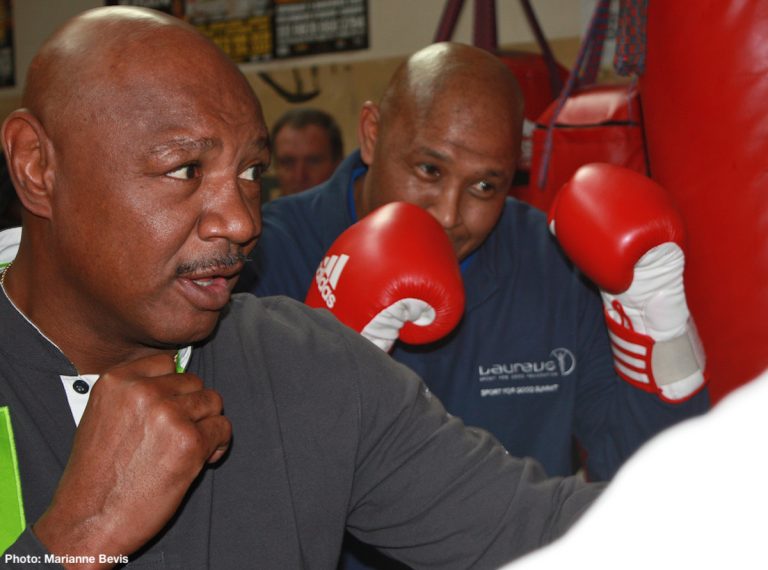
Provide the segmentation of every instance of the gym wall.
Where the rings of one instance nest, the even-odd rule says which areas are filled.
[[[258,72],[267,72],[281,85],[295,91],[295,74],[301,79],[305,92],[318,88],[321,94],[304,104],[318,107],[332,113],[338,120],[343,132],[346,151],[356,147],[356,127],[359,110],[365,99],[377,100],[394,69],[409,54],[432,42],[446,0],[418,0],[418,9],[412,0],[369,0],[369,49],[363,50],[280,60],[241,66],[260,98],[268,125],[292,105],[283,100],[258,76]],[[66,19],[84,10],[104,5],[102,0],[25,0],[14,3],[15,51],[17,87],[0,89],[0,120],[20,105],[21,85],[30,61],[44,39]],[[594,0],[532,0],[533,7],[558,59],[566,66],[570,66],[578,51],[579,37],[591,13]],[[519,3],[513,0],[497,1],[498,39],[502,48],[538,50]],[[472,43],[473,1],[466,0],[453,40]]]

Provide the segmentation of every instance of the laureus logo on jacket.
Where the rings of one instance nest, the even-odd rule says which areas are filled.
[[[487,387],[487,383],[481,390],[481,396],[492,396],[534,393],[556,392],[559,387],[559,383],[546,383],[547,379],[562,378],[574,373],[576,366],[576,359],[573,353],[567,348],[554,348],[546,359],[494,363],[478,366],[478,378],[481,383],[498,382],[514,382],[514,386],[492,387]],[[539,381],[532,385],[527,386],[519,384],[519,380],[526,380]]]

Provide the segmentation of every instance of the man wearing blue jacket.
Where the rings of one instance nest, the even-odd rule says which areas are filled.
[[[494,56],[468,45],[434,44],[415,54],[395,73],[379,105],[367,102],[362,109],[359,127],[360,150],[347,157],[329,181],[308,192],[279,200],[264,207],[262,236],[238,286],[260,296],[282,294],[303,300],[327,249],[341,233],[378,206],[398,199],[424,207],[443,225],[460,260],[466,295],[465,318],[449,336],[431,345],[417,347],[397,343],[390,355],[418,373],[451,413],[494,433],[513,455],[536,457],[551,475],[566,475],[575,472],[574,449],[584,452],[587,476],[597,480],[609,480],[626,458],[655,433],[684,418],[704,412],[709,405],[706,389],[679,403],[671,403],[622,381],[615,372],[598,291],[571,265],[548,230],[544,214],[507,196],[518,154],[523,104],[514,78]]]

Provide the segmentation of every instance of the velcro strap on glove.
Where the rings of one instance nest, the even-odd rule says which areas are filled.
[[[614,320],[606,309],[605,317],[610,337],[616,371],[625,381],[638,388],[658,395],[662,400],[673,403],[678,403],[690,398],[704,386],[704,353],[693,323],[689,319],[684,334],[664,341],[656,341],[650,336],[636,332],[628,318],[624,317],[621,323]],[[624,315],[623,307],[615,300],[612,306],[620,315]]]

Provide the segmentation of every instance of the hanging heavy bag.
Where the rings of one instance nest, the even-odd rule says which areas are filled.
[[[568,71],[553,59],[554,71],[557,78],[554,87],[551,75],[553,69],[547,61],[547,57],[543,54],[521,51],[505,51],[497,53],[499,57],[517,79],[525,102],[524,111],[523,132],[521,144],[521,150],[514,185],[525,187],[529,184],[534,134],[537,120],[556,98],[561,89],[557,85],[563,85],[568,77]]]
[[[768,126],[765,102],[768,97],[768,82],[765,33],[768,28],[768,2],[704,1],[694,3],[648,1],[645,66],[640,82],[645,112],[644,121],[653,178],[670,191],[684,218],[688,232],[686,283],[691,310],[707,352],[711,400],[716,403],[733,389],[755,378],[768,368],[768,196],[766,181],[766,157],[768,153]]]
[[[603,48],[611,0],[599,0],[587,34],[563,92],[538,118],[532,138],[531,180],[528,188],[512,193],[518,198],[546,211],[559,188],[583,165],[594,162],[610,163],[626,167],[643,174],[647,174],[647,163],[644,145],[640,101],[635,83],[616,85],[595,85],[596,79]]]

